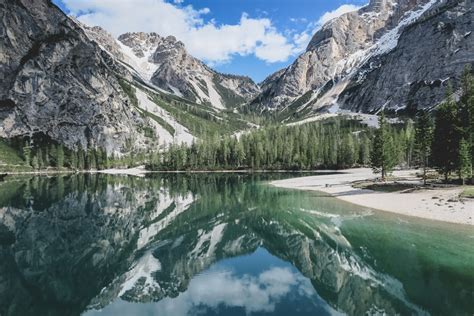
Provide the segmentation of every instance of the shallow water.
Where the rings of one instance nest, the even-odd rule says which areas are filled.
[[[469,226],[447,224],[370,210],[337,200],[322,193],[279,189],[267,185],[268,180],[295,175],[202,174],[198,175],[154,175],[144,178],[103,175],[78,175],[8,179],[0,184],[0,315],[307,315],[370,314],[473,315],[474,306],[474,230]]]

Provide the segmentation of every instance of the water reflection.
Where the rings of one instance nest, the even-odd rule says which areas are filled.
[[[39,177],[9,180],[0,184],[0,315],[77,315],[81,313],[113,315],[148,314],[171,315],[202,315],[295,314],[430,314],[472,314],[474,276],[472,239],[468,228],[451,229],[431,223],[380,215],[325,196],[277,189],[262,184],[261,180],[284,175],[173,175],[142,178],[99,175],[76,175],[49,178]]]
[[[248,265],[244,270],[237,260],[233,259],[218,263],[204,273],[198,275],[192,279],[186,291],[173,298],[168,297],[155,304],[135,304],[120,300],[100,311],[95,312],[91,311],[90,315],[140,314],[173,315],[177,316],[207,314],[221,314],[225,315],[238,314],[265,314],[285,311],[284,315],[297,311],[301,315],[313,315],[315,310],[320,315],[333,315],[337,313],[318,297],[309,279],[305,278],[293,267],[287,263],[274,257],[261,248],[246,258],[250,261],[258,261],[263,270]],[[242,269],[238,272],[232,268],[238,264]],[[283,301],[287,306],[281,305]]]

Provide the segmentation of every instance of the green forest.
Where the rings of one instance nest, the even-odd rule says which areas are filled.
[[[196,142],[189,146],[182,144],[172,144],[164,150],[151,150],[147,152],[133,153],[120,158],[112,156],[100,148],[81,149],[73,151],[51,140],[44,135],[36,135],[32,138],[7,140],[0,140],[0,160],[6,162],[7,171],[21,171],[42,170],[50,168],[57,170],[89,170],[119,167],[131,167],[144,164],[151,170],[172,171],[217,170],[295,170],[340,169],[363,166],[370,166],[384,178],[394,167],[423,167],[425,180],[428,170],[434,168],[442,174],[447,182],[454,174],[462,181],[472,179],[472,170],[474,154],[474,81],[470,71],[466,71],[462,78],[462,86],[458,95],[448,92],[445,102],[431,111],[422,111],[414,118],[396,119],[392,123],[383,111],[379,114],[379,128],[369,127],[356,120],[342,117],[337,117],[299,125],[288,126],[279,124],[269,124],[257,130],[245,132],[238,136],[223,136],[215,131],[206,133]]]

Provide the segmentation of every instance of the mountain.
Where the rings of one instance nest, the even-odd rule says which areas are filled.
[[[143,129],[150,124],[131,104],[118,81],[120,77],[130,77],[125,69],[106,53],[95,43],[90,41],[82,29],[55,6],[48,1],[33,1],[20,0],[3,2],[0,6],[1,26],[1,34],[0,49],[2,53],[0,71],[3,77],[0,83],[0,138],[29,137],[40,134],[49,139],[63,144],[72,149],[96,147],[104,148],[108,153],[119,155],[133,148],[144,148],[151,145],[150,140],[145,137]]]
[[[170,144],[191,143],[208,135],[228,135],[256,127],[237,111],[242,109],[260,112],[273,111],[280,122],[299,121],[325,113],[350,112],[377,113],[380,109],[413,112],[417,109],[434,107],[443,99],[448,83],[459,88],[459,77],[466,65],[474,63],[473,9],[469,0],[371,0],[367,6],[332,20],[315,33],[306,50],[292,65],[271,75],[258,86],[248,77],[220,74],[189,54],[182,43],[172,36],[163,37],[155,33],[125,33],[116,38],[99,27],[88,27],[67,16],[48,0],[39,0],[32,4],[24,0],[3,1],[0,7],[1,22],[0,95],[0,145],[5,141],[19,153],[27,141],[36,148],[60,143],[70,150],[102,149],[108,156],[123,157],[131,153],[162,149]]]
[[[245,103],[257,95],[260,88],[248,77],[231,75],[218,73],[199,60],[190,55],[186,50],[184,44],[173,36],[163,37],[155,33],[134,32],[122,34],[116,40],[104,30],[99,27],[84,27],[89,36],[118,59],[127,63],[138,76],[145,81],[167,92],[199,104],[209,104],[218,109],[232,108]]]
[[[471,1],[453,0],[371,0],[368,5],[356,11],[347,13],[330,21],[315,33],[305,52],[301,55],[288,67],[272,75],[263,82],[261,94],[253,100],[251,105],[259,110],[287,111],[290,116],[306,117],[322,112],[335,112],[345,110],[356,112],[373,113],[383,108],[392,110],[428,108],[437,105],[443,98],[449,81],[455,86],[466,64],[474,64],[474,38],[471,34],[473,27],[473,14]]]
[[[170,37],[164,38],[156,34],[130,33],[122,35],[119,41],[99,27],[88,27],[67,16],[49,0],[39,0],[32,4],[25,0],[1,2],[0,13],[2,17],[0,73],[3,77],[0,83],[0,144],[6,144],[18,152],[28,142],[35,152],[52,144],[61,144],[72,151],[96,149],[104,151],[108,156],[121,157],[137,152],[156,150],[172,143],[191,143],[198,137],[212,133],[231,134],[251,126],[236,113],[221,110],[245,102],[255,96],[260,88],[248,78],[217,73],[186,53],[183,44]],[[179,57],[182,63],[174,62]]]

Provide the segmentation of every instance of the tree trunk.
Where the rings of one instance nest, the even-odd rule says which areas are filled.
[[[427,174],[426,168],[426,164],[423,168],[423,183],[425,187],[427,182],[426,179],[426,172]]]

